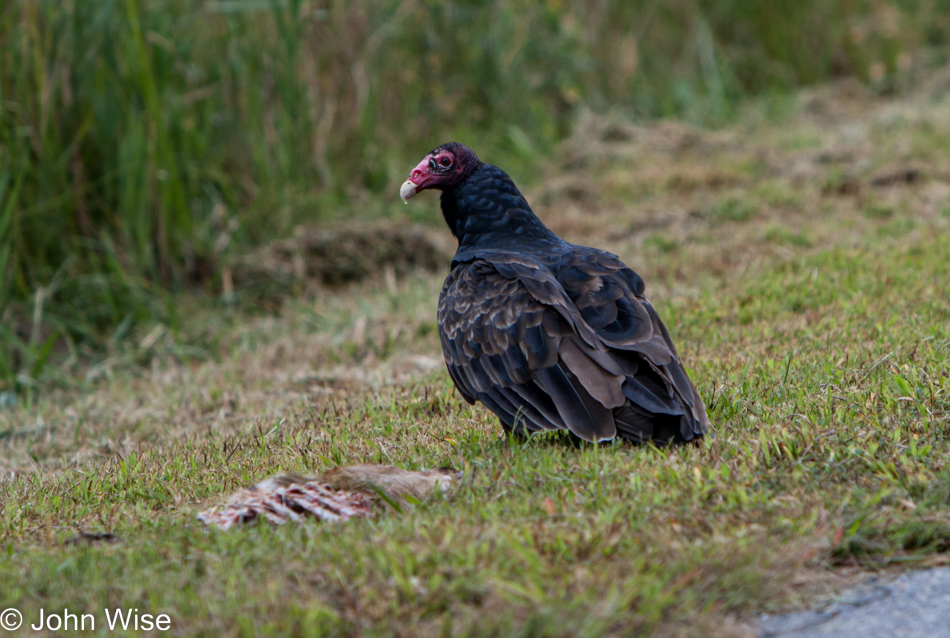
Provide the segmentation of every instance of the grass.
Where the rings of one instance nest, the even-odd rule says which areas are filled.
[[[34,623],[40,610],[95,614],[101,628],[104,608],[126,607],[170,616],[175,635],[451,636],[754,635],[754,613],[798,606],[871,570],[946,563],[950,545],[950,295],[947,147],[916,132],[943,128],[950,119],[945,99],[874,100],[839,84],[803,95],[798,107],[777,124],[750,105],[740,125],[714,133],[662,124],[638,129],[624,141],[579,130],[586,152],[609,162],[578,160],[570,141],[560,150],[578,177],[606,194],[591,201],[538,195],[540,214],[569,239],[607,247],[641,272],[709,407],[715,435],[699,445],[664,450],[626,445],[574,448],[557,435],[509,442],[486,411],[463,404],[442,370],[433,314],[442,277],[420,271],[291,300],[269,315],[217,309],[184,298],[177,308],[190,334],[205,341],[205,357],[183,356],[175,336],[161,329],[116,350],[100,366],[70,369],[88,376],[86,388],[50,388],[0,412],[0,608],[15,607]],[[344,525],[255,526],[227,533],[203,528],[195,512],[238,488],[285,470],[313,474],[337,464],[390,462],[409,469],[450,465],[465,471],[465,482],[450,498]],[[873,187],[881,173],[924,161],[928,169],[919,180]],[[856,188],[842,193],[825,185],[846,168]],[[113,534],[114,542],[83,540],[80,532]],[[437,217],[433,197],[414,203]],[[801,146],[818,129],[822,143]]]

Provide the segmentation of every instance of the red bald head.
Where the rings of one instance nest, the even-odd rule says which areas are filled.
[[[433,188],[443,190],[456,186],[468,176],[480,163],[475,153],[462,144],[455,142],[448,142],[429,152],[423,160],[411,171],[409,178],[402,186],[400,190],[400,196],[404,202],[420,191]]]

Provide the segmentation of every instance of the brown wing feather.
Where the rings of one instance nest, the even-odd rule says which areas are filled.
[[[580,247],[564,258],[555,273],[526,255],[496,252],[457,266],[446,280],[439,303],[439,325],[444,355],[453,380],[467,401],[479,400],[497,414],[507,429],[529,433],[545,429],[566,428],[585,440],[610,440],[617,434],[633,440],[689,440],[705,431],[708,422],[702,402],[679,361],[669,335],[652,306],[643,295],[642,279],[611,254]]]
[[[627,400],[622,391],[623,384],[625,377],[619,374],[613,374],[590,357],[577,345],[573,339],[562,339],[558,351],[560,356],[569,369],[576,375],[583,386],[592,397],[608,408],[614,408],[623,405]]]

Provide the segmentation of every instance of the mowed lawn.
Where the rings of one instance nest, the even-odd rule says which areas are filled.
[[[0,409],[0,609],[18,608],[29,623],[50,612],[93,613],[102,632],[106,607],[169,615],[172,635],[281,636],[498,636],[753,635],[755,613],[793,608],[874,570],[950,564],[950,106],[938,87],[905,99],[879,100],[846,85],[819,89],[780,109],[751,104],[740,126],[710,133],[670,121],[642,127],[603,119],[586,121],[552,161],[549,179],[526,190],[539,215],[568,240],[607,247],[641,274],[708,406],[713,435],[700,444],[665,450],[621,444],[576,447],[559,435],[509,441],[486,410],[463,403],[442,368],[434,312],[443,273],[418,273],[287,300],[271,316],[215,311],[204,302],[181,301],[208,344],[205,357],[185,357],[160,327],[86,371],[81,388],[39,390],[17,407]],[[410,469],[452,466],[466,473],[461,487],[447,498],[341,525],[258,525],[226,532],[206,529],[194,515],[231,492],[279,472],[317,473],[337,464],[388,462]],[[437,197],[413,199],[439,223]]]

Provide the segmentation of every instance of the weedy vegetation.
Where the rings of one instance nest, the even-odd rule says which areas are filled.
[[[209,354],[189,358],[172,329],[156,328],[84,371],[84,388],[48,387],[0,410],[0,608],[15,607],[34,620],[40,608],[87,614],[117,606],[170,614],[176,635],[285,636],[487,636],[754,635],[754,613],[792,608],[870,571],[947,563],[950,550],[950,171],[948,85],[944,75],[907,98],[881,98],[852,81],[803,92],[777,121],[767,100],[746,104],[739,123],[712,132],[672,121],[636,126],[621,118],[585,117],[553,156],[550,174],[527,193],[551,228],[574,241],[608,247],[642,274],[707,404],[715,435],[698,445],[667,449],[619,445],[574,447],[562,436],[507,440],[487,411],[463,404],[441,367],[434,313],[442,275],[421,270],[392,271],[336,291],[318,286],[263,313],[181,299],[175,310]],[[256,525],[224,534],[194,520],[201,507],[277,472],[319,473],[337,464],[387,462],[411,469],[451,465],[466,472],[462,486],[449,497],[344,525]],[[435,197],[413,203],[437,219]]]

